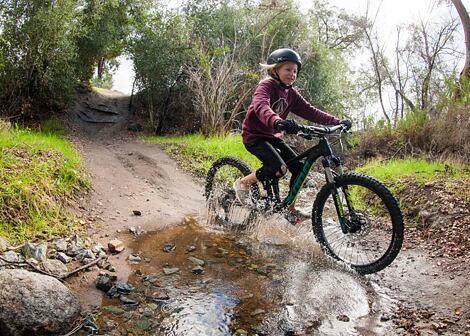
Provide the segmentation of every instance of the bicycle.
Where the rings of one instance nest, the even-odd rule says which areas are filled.
[[[317,194],[312,207],[312,220],[313,232],[323,251],[335,259],[343,262],[361,274],[368,274],[378,272],[391,264],[401,250],[404,234],[404,225],[402,213],[397,200],[386,186],[374,178],[360,173],[343,171],[343,163],[334,153],[328,137],[335,134],[340,136],[347,131],[344,126],[322,127],[301,125],[298,135],[308,140],[316,139],[320,141],[285,164],[289,167],[294,162],[303,160],[303,167],[285,197],[281,198],[278,177],[262,183],[266,194],[261,195],[258,183],[251,185],[251,205],[243,206],[236,201],[232,183],[237,177],[249,175],[253,171],[243,160],[229,156],[220,158],[214,162],[207,175],[205,189],[205,194],[210,215],[218,224],[234,226],[238,228],[246,228],[256,217],[260,213],[282,212],[295,201],[314,163],[321,158],[326,182]]]

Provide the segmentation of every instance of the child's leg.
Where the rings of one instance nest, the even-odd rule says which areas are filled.
[[[247,150],[258,158],[262,162],[263,166],[255,172],[253,172],[240,180],[240,187],[248,189],[251,184],[255,183],[259,180],[265,180],[276,176],[281,177],[287,172],[287,168],[279,153],[276,149],[270,142],[270,140],[257,140],[254,144],[246,145]]]

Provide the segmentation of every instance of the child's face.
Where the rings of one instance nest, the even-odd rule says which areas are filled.
[[[277,72],[277,73],[280,79],[284,84],[288,85],[292,85],[296,79],[297,75],[297,65],[295,62],[287,61],[282,63],[281,64],[275,71]]]

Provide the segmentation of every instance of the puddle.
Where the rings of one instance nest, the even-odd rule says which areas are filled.
[[[141,236],[129,246],[135,256],[139,256],[141,261],[130,264],[131,274],[127,280],[135,289],[116,298],[104,297],[98,320],[100,332],[109,335],[329,335],[383,335],[386,326],[379,318],[389,311],[389,305],[365,277],[359,276],[325,257],[315,243],[308,224],[295,227],[280,222],[279,217],[266,220],[259,220],[249,232],[227,233],[213,227],[201,226],[194,221],[186,222],[179,226]]]

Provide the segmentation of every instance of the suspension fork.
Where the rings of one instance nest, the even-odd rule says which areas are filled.
[[[342,232],[345,234],[349,232],[350,224],[348,220],[345,215],[343,206],[339,192],[335,182],[333,172],[331,166],[331,162],[337,167],[340,175],[343,174],[343,170],[342,165],[340,159],[334,156],[330,156],[324,158],[322,162],[323,167],[324,167],[327,184],[330,186],[331,192],[333,198],[336,211],[339,221]],[[341,187],[346,201],[347,209],[350,214],[353,212],[354,208],[352,200],[347,186]]]

